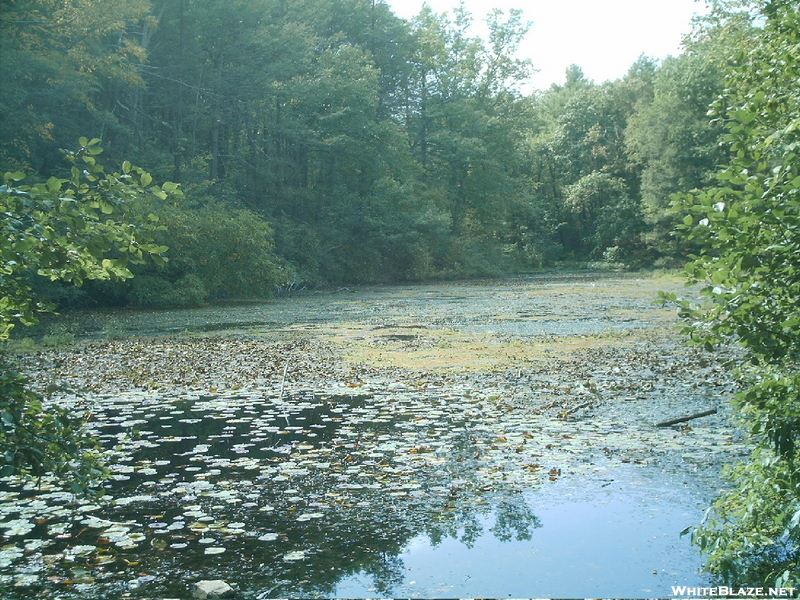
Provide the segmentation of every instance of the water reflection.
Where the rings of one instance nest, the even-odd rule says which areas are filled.
[[[493,597],[656,598],[669,596],[672,585],[709,585],[697,571],[702,566],[700,557],[687,538],[680,538],[677,532],[697,519],[704,506],[685,489],[671,487],[658,472],[627,467],[610,469],[603,474],[612,478],[614,482],[584,482],[578,487],[574,481],[561,481],[525,494],[526,505],[535,509],[537,528],[517,539],[488,534],[501,515],[481,515],[484,535],[468,545],[451,536],[433,543],[425,534],[412,539],[401,554],[405,576],[385,595],[366,573],[358,573],[339,582],[334,595],[339,598],[359,598],[381,596],[415,598]]]
[[[495,511],[491,505],[469,507],[464,505],[450,507],[448,516],[437,514],[436,507],[414,509],[416,513],[412,518],[397,511],[392,516],[383,518],[364,508],[343,516],[335,528],[328,530],[323,541],[325,548],[306,563],[302,574],[286,573],[283,584],[262,591],[258,598],[279,597],[305,598],[310,597],[341,597],[342,587],[347,588],[347,582],[354,580],[367,581],[361,590],[366,597],[398,597],[406,587],[410,573],[405,557],[409,548],[424,539],[427,546],[437,548],[451,540],[466,548],[473,548],[480,538],[491,537],[492,520],[508,519],[509,514],[499,517],[506,510],[515,515],[522,515],[524,520],[516,522],[519,529],[511,533],[511,539],[519,541],[529,538],[531,528],[539,527],[539,523],[520,496],[515,503],[508,502],[501,510]]]
[[[113,598],[134,589],[152,596],[183,597],[189,595],[193,579],[223,579],[239,587],[244,597],[332,597],[340,581],[358,573],[370,576],[373,593],[389,596],[405,581],[406,567],[401,556],[412,541],[424,536],[434,547],[452,539],[470,548],[489,533],[499,540],[527,541],[540,523],[514,486],[495,487],[486,480],[486,466],[475,446],[488,442],[488,433],[473,430],[464,407],[451,401],[363,396],[322,397],[309,394],[281,404],[253,393],[227,396],[132,401],[108,399],[97,415],[94,431],[111,451],[113,479],[107,486],[107,499],[97,503],[76,503],[73,497],[56,489],[22,490],[6,480],[2,520],[30,523],[32,528],[20,536],[8,535],[2,550],[12,574],[0,580],[17,598]]]

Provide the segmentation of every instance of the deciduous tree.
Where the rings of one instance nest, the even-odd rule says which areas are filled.
[[[25,186],[22,172],[6,173],[0,191],[0,313],[0,340],[6,340],[14,326],[36,324],[39,314],[52,310],[53,306],[44,298],[37,297],[29,283],[29,277],[44,277],[77,285],[91,279],[126,279],[132,276],[129,266],[149,257],[156,261],[167,248],[152,242],[152,232],[158,226],[155,217],[137,217],[135,203],[144,194],[166,198],[168,192],[179,193],[175,184],[154,185],[149,173],[126,162],[118,172],[108,173],[96,159],[102,151],[98,139],[81,138],[79,151],[64,153],[71,166],[69,178],[51,177],[40,183]],[[28,389],[26,378],[17,372],[4,356],[0,356],[0,445],[3,449],[1,474],[54,472],[74,479],[76,490],[92,483],[100,473],[89,452],[93,444],[81,434],[79,416],[47,405],[40,396]]]
[[[723,343],[734,343],[742,350],[740,375],[744,389],[735,399],[737,413],[753,444],[750,459],[729,473],[735,488],[721,496],[704,526],[694,532],[694,539],[709,556],[708,568],[732,583],[795,585],[800,581],[800,471],[797,448],[800,441],[800,220],[800,62],[800,9],[794,1],[777,0],[765,3],[760,14],[764,23],[752,45],[733,55],[726,77],[727,90],[715,107],[715,116],[724,121],[726,133],[723,139],[731,155],[727,163],[716,175],[717,186],[705,191],[679,196],[676,202],[683,219],[683,229],[702,249],[687,267],[690,281],[703,283],[703,303],[696,307],[684,302],[683,309],[691,338],[711,348]]]

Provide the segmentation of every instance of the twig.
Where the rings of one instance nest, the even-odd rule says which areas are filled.
[[[538,412],[543,412],[552,408],[557,404],[560,399],[556,398],[549,403],[548,404],[539,406],[534,409]]]
[[[279,402],[283,405],[283,398],[285,383],[288,371],[290,360],[290,356],[287,356],[283,373],[279,394]],[[284,403],[284,417],[286,421],[288,427],[290,425],[288,416],[288,412],[286,410],[286,406]]]

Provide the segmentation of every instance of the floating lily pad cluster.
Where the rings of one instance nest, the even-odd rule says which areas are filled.
[[[229,335],[121,339],[47,350],[23,359],[43,387],[51,381],[82,392],[64,392],[56,401],[93,414],[89,428],[104,448],[110,473],[102,498],[79,499],[48,478],[36,483],[0,479],[0,597],[51,599],[97,599],[139,597],[189,597],[192,581],[222,579],[236,585],[247,598],[334,596],[338,580],[358,572],[375,578],[377,592],[391,596],[391,582],[402,580],[402,562],[397,558],[412,539],[423,534],[435,543],[453,537],[470,546],[482,535],[526,541],[539,525],[527,493],[563,478],[601,478],[610,468],[648,468],[715,480],[719,467],[741,451],[730,429],[723,428],[724,412],[693,427],[654,428],[658,420],[690,413],[727,394],[725,378],[708,359],[681,349],[659,329],[666,317],[647,313],[648,297],[634,285],[622,293],[617,285],[592,296],[594,281],[535,289],[520,283],[501,288],[487,308],[485,288],[439,290],[436,300],[445,302],[452,315],[437,314],[418,289],[387,293],[336,299],[324,322],[289,320],[292,303],[267,308],[288,321],[276,336],[251,331]],[[635,307],[635,320],[607,334],[595,334],[602,320],[624,316]],[[552,324],[561,314],[582,323],[575,331]],[[478,368],[462,368],[476,352],[488,355]],[[238,314],[236,322],[256,324],[265,319]],[[302,299],[308,311],[321,303]],[[161,312],[157,319],[185,318]],[[604,305],[607,316],[594,315]]]
[[[101,499],[81,500],[47,482],[40,488],[5,480],[0,513],[2,579],[0,583],[22,598],[57,592],[62,597],[106,597],[108,586],[155,589],[159,593],[184,594],[172,573],[248,581],[251,590],[306,580],[301,570],[321,574],[306,592],[331,592],[342,573],[366,568],[385,553],[398,553],[412,536],[461,537],[483,517],[504,507],[515,512],[513,537],[528,535],[536,520],[520,493],[568,474],[589,474],[600,465],[654,463],[677,451],[693,464],[718,463],[731,442],[730,434],[632,428],[604,419],[565,421],[504,404],[483,391],[424,382],[395,382],[375,387],[365,382],[355,395],[296,394],[279,400],[260,391],[234,392],[225,395],[108,397],[98,399],[92,430],[107,448],[112,476]]]

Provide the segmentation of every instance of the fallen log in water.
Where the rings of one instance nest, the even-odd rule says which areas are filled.
[[[657,427],[664,427],[685,422],[687,421],[717,413],[717,409],[711,409],[702,412],[661,422],[656,424]]]

